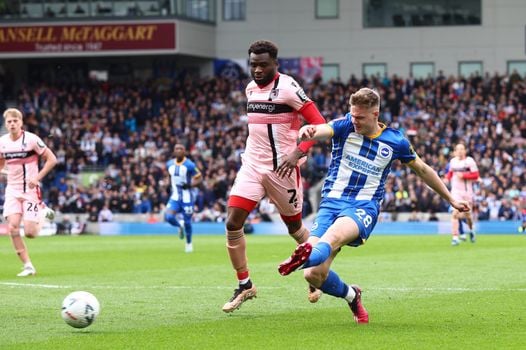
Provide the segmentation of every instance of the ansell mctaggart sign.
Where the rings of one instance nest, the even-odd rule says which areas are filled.
[[[0,54],[31,53],[39,54],[46,53],[62,53],[103,52],[112,51],[116,52],[168,50],[173,52],[176,48],[176,22],[150,22],[116,23],[109,23],[73,24],[47,25],[43,24],[35,25],[0,25]]]

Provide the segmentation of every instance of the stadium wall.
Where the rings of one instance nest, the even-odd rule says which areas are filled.
[[[105,235],[137,235],[158,234],[177,235],[178,231],[174,227],[163,221],[161,215],[137,214],[114,214],[114,221],[109,223],[87,222],[87,214],[68,214],[58,213],[55,219],[55,223],[61,223],[66,215],[71,223],[77,219],[86,224],[85,233]],[[428,221],[428,213],[418,213],[419,222],[410,222],[411,213],[396,213],[396,221],[389,220],[392,213],[383,212],[381,217],[374,230],[374,234],[388,235],[393,234],[451,234],[450,213],[435,213],[439,221]],[[475,223],[476,233],[487,234],[517,234],[520,221],[480,221]],[[273,217],[273,222],[264,222],[252,224],[254,234],[269,234],[273,235],[286,234],[287,229],[278,216]],[[196,234],[225,234],[225,229],[224,223],[210,222],[195,222],[192,230]],[[48,224],[44,227],[45,235],[51,235],[52,231],[56,230],[56,225],[52,227]],[[311,226],[315,216],[311,215],[304,220],[307,227]],[[7,234],[7,224],[0,224],[0,235]],[[153,223],[149,223],[149,219],[154,219]]]
[[[115,221],[117,222],[99,223],[87,223],[85,233],[102,235],[106,236],[121,235],[177,235],[178,231],[172,226],[166,222],[149,223],[145,221],[140,222],[128,221]],[[395,222],[379,222],[373,231],[373,235],[427,235],[444,234],[449,235],[451,231],[451,226],[450,221],[423,222],[416,222],[399,221]],[[517,234],[521,222],[513,221],[483,221],[475,223],[476,234]],[[268,223],[259,223],[251,225],[253,231],[249,234],[286,235],[287,229],[285,225],[280,221]],[[208,234],[217,235],[221,235],[225,234],[225,228],[224,223],[206,222],[193,223],[193,233],[197,235]],[[40,236],[51,236],[57,233],[57,224],[46,222],[42,228]],[[0,224],[0,236],[8,234],[7,224]],[[305,224],[309,227],[313,224],[311,220],[305,220]]]
[[[89,224],[88,231],[96,231],[101,235],[138,235],[157,234],[176,235],[179,233],[172,226],[166,223],[157,223],[153,224],[147,223],[115,222],[110,223],[105,223]],[[450,222],[382,222],[378,223],[374,230],[373,235],[421,235],[450,234],[451,230]],[[516,234],[519,223],[512,221],[500,222],[502,221],[488,221],[476,223],[476,232],[482,234]],[[287,230],[285,225],[281,223],[259,223],[253,225],[253,234],[286,235]],[[194,223],[193,228],[194,234],[219,234],[223,235],[225,232],[225,227],[223,223]],[[309,228],[311,223],[306,223]]]
[[[483,72],[506,74],[509,61],[526,62],[525,51],[525,25],[526,1],[508,0],[481,0],[482,25],[363,28],[363,0],[339,1],[338,17],[333,19],[316,19],[315,1],[291,0],[248,1],[245,21],[225,21],[222,16],[222,2],[218,1],[217,24],[203,23],[170,18],[156,19],[95,19],[72,24],[92,27],[104,22],[111,26],[125,24],[129,25],[158,22],[175,24],[175,47],[168,49],[141,49],[131,50],[93,49],[93,43],[83,39],[77,44],[86,46],[80,50],[41,52],[37,50],[21,51],[12,46],[3,47],[0,51],[0,64],[4,70],[14,72],[21,81],[27,80],[27,65],[36,59],[49,58],[58,64],[72,58],[78,58],[90,63],[91,68],[103,65],[109,57],[119,58],[122,63],[133,62],[140,57],[147,56],[150,67],[160,55],[177,63],[177,69],[190,68],[198,70],[202,77],[213,75],[213,59],[246,59],[248,46],[256,39],[268,39],[276,42],[280,49],[280,58],[322,57],[325,64],[338,66],[341,79],[346,81],[351,74],[361,77],[365,64],[384,64],[388,75],[409,76],[412,63],[433,63],[435,76],[440,71],[447,75],[458,75],[460,62],[481,62]],[[24,25],[39,26],[46,30],[55,25],[64,25],[68,22],[43,21],[39,22],[24,22]],[[5,22],[3,26],[12,27],[20,26],[19,22]],[[37,38],[35,42],[16,43],[27,45],[38,45]]]
[[[340,68],[340,77],[345,80],[353,73],[360,77],[364,63],[386,63],[388,75],[396,74],[408,77],[410,70],[410,63],[431,62],[435,63],[435,75],[440,69],[447,75],[459,73],[459,62],[481,61],[484,72],[507,73],[507,62],[511,60],[525,60],[525,25],[526,1],[508,0],[482,0],[482,25],[415,27],[364,28],[362,19],[363,7],[363,0],[339,1],[339,17],[335,19],[315,19],[315,1],[291,0],[270,0],[266,1],[251,1],[247,7],[246,21],[224,22],[220,16],[217,27],[217,45],[216,56],[222,58],[237,58],[246,57],[247,48],[252,41],[259,39],[268,39],[276,42],[279,47],[281,57],[316,56],[323,56],[325,64],[338,64]]]

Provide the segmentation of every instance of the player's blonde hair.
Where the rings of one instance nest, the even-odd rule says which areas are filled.
[[[8,116],[12,116],[18,119],[23,120],[23,115],[20,110],[19,110],[15,108],[9,108],[5,110],[3,114],[4,119],[8,118],[6,117]]]
[[[379,108],[380,104],[380,97],[377,91],[368,88],[362,88],[351,95],[349,102],[351,106],[357,106],[367,108],[367,109],[372,108]]]

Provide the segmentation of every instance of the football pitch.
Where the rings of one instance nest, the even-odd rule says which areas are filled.
[[[231,314],[222,313],[221,307],[231,296],[237,283],[226,252],[224,237],[197,235],[194,240],[194,254],[184,254],[184,243],[175,236],[118,236],[44,237],[27,242],[38,275],[27,278],[16,278],[20,266],[8,237],[0,237],[0,349],[334,349],[524,349],[526,339],[526,235],[480,235],[476,244],[466,243],[451,248],[449,236],[375,236],[361,248],[344,248],[332,267],[345,281],[360,285],[363,290],[363,302],[371,317],[368,325],[356,325],[344,300],[324,295],[318,303],[310,304],[307,299],[307,286],[300,271],[283,278],[277,271],[277,265],[291,253],[294,241],[285,236],[248,235],[247,244],[252,279],[258,288],[258,296]],[[101,303],[101,312],[93,325],[84,329],[74,329],[65,324],[60,316],[61,302],[66,295],[75,290],[85,290],[94,294]]]

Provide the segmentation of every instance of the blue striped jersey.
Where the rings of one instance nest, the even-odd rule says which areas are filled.
[[[408,141],[400,131],[382,125],[382,131],[378,136],[371,138],[356,133],[349,112],[345,117],[331,121],[329,125],[333,128],[332,149],[332,160],[322,190],[322,197],[347,200],[373,200],[381,203],[385,192],[385,182],[390,170],[392,162],[397,159],[404,163],[408,163],[416,158],[416,154]]]
[[[192,178],[200,173],[199,169],[197,168],[195,163],[185,157],[181,162],[177,162],[176,159],[172,159],[167,162],[166,166],[170,175],[170,179],[171,183],[172,191],[171,199],[176,200],[183,200],[184,202],[188,202],[191,200],[191,196],[190,187]],[[187,189],[183,189],[183,185],[187,185]]]

